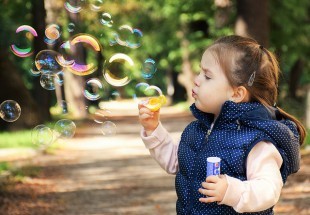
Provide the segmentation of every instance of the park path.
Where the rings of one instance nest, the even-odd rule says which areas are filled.
[[[116,215],[121,214],[132,215],[170,215],[175,214],[175,205],[176,197],[174,187],[174,177],[165,173],[149,155],[139,136],[140,127],[137,117],[130,116],[128,117],[117,117],[113,120],[117,126],[117,134],[109,137],[102,136],[97,123],[90,122],[79,125],[75,137],[64,144],[62,148],[57,150],[52,154],[36,156],[27,161],[28,165],[42,169],[38,175],[26,178],[23,182],[7,186],[4,193],[0,194],[0,215],[106,215]],[[310,156],[306,154],[303,158],[301,171],[296,175],[290,178],[283,191],[280,201],[275,208],[276,214],[283,215],[301,215],[310,214],[310,187],[309,183],[310,169]],[[187,114],[177,116],[167,115],[162,116],[162,122],[177,141],[185,126],[193,119]]]

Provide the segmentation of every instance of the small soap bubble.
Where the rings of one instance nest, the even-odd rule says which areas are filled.
[[[145,79],[151,79],[153,77],[157,70],[156,65],[154,60],[150,58],[148,58],[148,60],[147,58],[143,64],[141,71],[142,73],[142,77]]]
[[[75,24],[73,23],[69,23],[67,27],[67,31],[71,33],[75,31]]]
[[[57,62],[56,57],[60,54],[56,52],[51,50],[42,50],[36,55],[35,60],[35,64],[38,70],[42,72],[40,73],[58,73],[58,72],[63,70],[63,67]]]
[[[54,130],[57,138],[72,138],[74,135],[76,130],[76,126],[74,122],[70,120],[66,119],[62,119],[58,121],[57,121],[54,126]]]
[[[111,136],[116,134],[116,126],[113,122],[109,121],[106,121],[102,123],[101,127],[101,131],[104,136]]]
[[[13,122],[17,120],[20,117],[21,113],[21,108],[19,104],[16,101],[12,100],[6,100],[0,104],[0,117],[5,121],[9,122]]]
[[[126,41],[126,45],[130,48],[131,48],[135,49],[140,47],[141,45],[141,39],[143,36],[143,34],[141,30],[137,29],[133,29],[133,31],[129,38]]]
[[[50,40],[57,40],[61,35],[60,27],[56,24],[51,24],[47,26],[45,30],[45,36]]]
[[[38,36],[36,31],[35,30],[35,29],[28,25],[22,25],[16,29],[16,34],[14,39],[12,40],[15,40],[13,44],[10,47],[10,48],[13,53],[14,54],[19,57],[27,57],[33,55],[32,44],[31,45],[33,38]]]
[[[108,27],[112,27],[113,22],[112,17],[110,14],[105,12],[106,13],[102,13],[99,21],[100,21],[101,24]]]
[[[69,12],[72,13],[78,13],[84,9],[85,5],[85,0],[67,0],[64,4],[65,9]]]
[[[90,9],[96,12],[101,11],[103,8],[103,2],[104,4],[103,0],[89,0]]]
[[[48,127],[42,124],[41,125],[37,125],[36,127],[32,129],[31,135],[32,143],[36,145],[42,146],[43,145],[45,146],[50,145],[53,141],[53,130]]]
[[[55,90],[55,83],[57,82],[56,79],[58,79],[57,76],[58,78],[57,74],[55,74],[48,72],[50,73],[47,73],[41,74],[40,80],[40,84],[44,89],[49,90]]]
[[[84,96],[89,100],[94,101],[99,99],[103,96],[104,90],[103,85],[99,79],[95,78],[90,78],[92,79],[87,80],[85,86],[85,88],[83,92]]]
[[[103,73],[103,75],[106,81],[110,84],[114,86],[123,86],[127,84],[131,81],[131,76],[133,72],[134,67],[134,61],[127,55],[122,53],[118,53],[116,54],[115,54],[110,58],[108,62],[105,62]]]

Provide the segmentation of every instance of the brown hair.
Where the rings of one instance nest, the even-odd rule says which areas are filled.
[[[278,62],[274,54],[257,43],[254,39],[233,35],[229,36],[223,37],[214,42],[207,50],[212,52],[218,60],[220,65],[225,73],[231,86],[244,86],[250,94],[250,101],[252,102],[256,101],[259,102],[269,109],[275,105],[277,101],[278,91],[278,82],[280,71]],[[292,121],[296,124],[300,137],[300,144],[303,144],[306,134],[305,129],[301,122],[294,117],[283,110],[278,108],[283,117]]]

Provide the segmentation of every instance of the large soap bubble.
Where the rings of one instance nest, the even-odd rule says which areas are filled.
[[[123,86],[127,84],[131,81],[131,76],[133,71],[134,62],[128,55],[121,53],[117,53],[112,56],[109,60],[109,61],[105,63],[104,68],[103,75],[106,81],[110,84],[114,86]]]
[[[35,29],[28,25],[22,25],[16,29],[16,34],[17,34],[15,39],[16,41],[10,46],[11,50],[16,56],[21,57],[27,57],[33,54],[33,49],[32,51],[31,45],[33,37],[37,37],[38,36],[36,31],[35,30]]]

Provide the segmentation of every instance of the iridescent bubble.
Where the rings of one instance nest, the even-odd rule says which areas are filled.
[[[21,108],[19,104],[16,101],[12,100],[6,100],[0,104],[0,117],[5,121],[9,122],[13,122],[17,120],[20,117],[21,113]]]
[[[31,63],[29,71],[31,75],[36,77],[41,75],[41,72],[37,69],[34,61],[32,62]]]
[[[115,54],[110,58],[108,62],[106,62],[104,66],[103,75],[106,81],[110,84],[114,86],[123,86],[127,84],[131,81],[131,76],[134,64],[133,60],[127,55],[122,53],[119,53]]]
[[[143,64],[141,71],[142,73],[142,77],[145,79],[151,79],[153,77],[157,70],[156,65],[154,60],[150,58],[148,58],[148,60],[147,58]]]
[[[134,100],[138,103],[142,104],[149,108],[152,111],[157,111],[162,105],[166,103],[166,99],[161,90],[159,87],[153,85],[149,85],[146,83],[140,83],[136,85],[135,89]]]
[[[114,38],[116,42],[120,45],[125,46],[127,46],[127,38],[129,38],[133,32],[133,28],[131,26],[127,25],[123,25],[119,27],[119,29],[118,33],[114,34],[115,38]]]
[[[101,24],[108,27],[111,27],[113,23],[112,16],[108,13],[102,13],[99,21],[100,21]]]
[[[45,73],[41,74],[40,80],[40,84],[44,89],[49,90],[55,90],[55,84],[58,83],[59,78],[57,74],[55,74],[48,72],[49,73]]]
[[[90,8],[92,10],[97,12],[102,10],[103,8],[103,0],[89,0]]]
[[[46,146],[52,143],[53,139],[53,131],[48,127],[42,124],[41,125],[37,125],[36,127],[32,129],[31,135],[32,141],[33,144],[41,146],[42,145]]]
[[[113,122],[109,121],[104,121],[106,122],[102,123],[101,127],[101,131],[104,136],[111,136],[116,134],[116,126]]]
[[[62,43],[59,48],[59,52],[57,53],[56,60],[61,66],[65,67],[69,67],[73,66],[75,62],[71,47],[70,42],[68,41],[63,43]]]
[[[116,33],[115,31],[113,34],[113,39],[110,40],[110,45],[115,45],[113,44],[118,43],[119,45],[126,46],[130,48],[137,48],[141,46],[141,39],[143,36],[143,34],[141,30],[132,28],[131,26],[127,25],[123,25],[119,27],[119,31]]]
[[[56,58],[58,54],[57,52],[50,50],[42,50],[36,55],[35,60],[35,64],[38,70],[42,72],[40,73],[57,73],[63,70],[63,68],[56,60]]]
[[[36,31],[35,30],[35,29],[28,25],[23,25],[19,27],[18,27],[16,31],[17,35],[18,33],[15,43],[10,46],[11,50],[16,56],[21,57],[27,57],[33,54],[33,51],[31,47],[31,43],[33,39],[33,38],[38,36]]]
[[[130,48],[137,48],[141,46],[141,39],[143,36],[143,34],[141,30],[137,29],[133,29],[133,33],[132,34],[126,41],[127,46]]]
[[[89,100],[93,101],[97,100],[102,97],[104,92],[103,85],[99,79],[95,78],[90,78],[92,79],[87,80],[85,86],[85,88],[83,92],[84,96]]]
[[[51,24],[47,26],[45,30],[45,35],[48,39],[53,40],[57,40],[60,36],[61,35],[60,28],[57,24]]]
[[[67,29],[69,33],[70,31],[70,33],[75,31],[75,24],[73,23],[69,23]]]
[[[150,85],[146,83],[142,82],[137,84],[136,84],[135,88],[135,92],[133,96],[133,100],[134,99],[136,103],[139,103],[147,99],[147,96],[145,95],[145,91]]]
[[[73,46],[77,46],[75,45],[79,44],[83,45],[87,52],[87,55],[86,62],[80,61],[76,58],[74,58],[75,63],[70,67],[68,68],[70,72],[77,75],[82,76],[88,75],[96,71],[98,67],[97,57],[99,52],[101,51],[101,47],[99,42],[96,38],[91,35],[85,34],[79,34],[74,36],[70,42],[71,50]]]
[[[70,120],[66,119],[62,119],[58,121],[57,121],[54,126],[54,130],[57,138],[72,138],[74,135],[76,130],[76,126],[74,122]]]
[[[69,12],[72,13],[79,13],[85,6],[85,0],[67,0],[64,4],[65,9]]]
[[[100,110],[96,110],[93,116],[94,121],[97,123],[102,124],[105,120],[111,116],[111,111],[107,109],[98,109]]]

